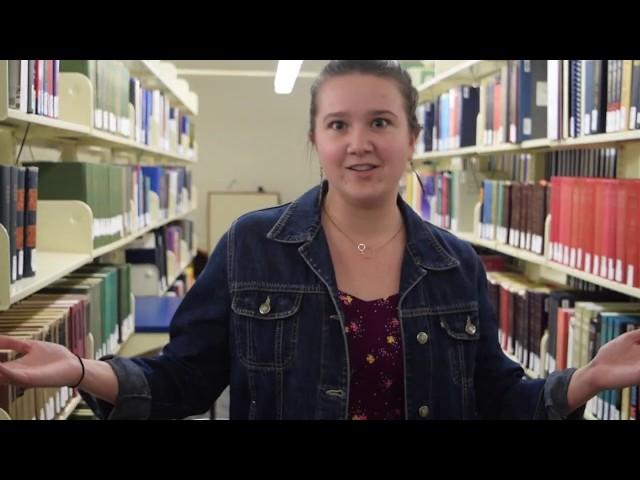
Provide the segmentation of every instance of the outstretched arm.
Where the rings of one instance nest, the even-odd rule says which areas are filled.
[[[569,409],[574,410],[583,405],[602,390],[622,388],[633,385],[640,384],[640,330],[634,330],[618,337],[602,346],[594,358],[585,366],[577,370],[571,379],[567,395]]]
[[[78,358],[65,347],[57,344],[40,341],[24,340],[8,336],[0,335],[0,349],[13,350],[21,354],[18,359],[4,363],[0,363],[0,384],[14,384],[25,388],[38,387],[56,387],[76,385],[81,378],[80,388],[107,402],[114,403],[118,393],[118,384],[116,376],[113,370],[107,363],[94,360],[83,359],[84,371],[84,377],[82,377],[83,368]]]

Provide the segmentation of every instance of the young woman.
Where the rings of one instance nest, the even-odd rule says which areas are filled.
[[[496,319],[488,300],[485,271],[471,246],[445,231],[423,221],[398,195],[399,181],[411,159],[420,127],[415,116],[417,94],[408,76],[395,61],[331,61],[312,87],[309,138],[316,148],[326,180],[291,203],[241,216],[219,242],[200,277],[183,301],[171,324],[171,339],[161,355],[150,358],[107,357],[101,360],[78,359],[63,346],[0,336],[0,348],[13,349],[25,354],[18,360],[0,365],[0,382],[28,386],[79,385],[83,395],[103,418],[180,418],[206,411],[229,383],[231,419],[359,419],[580,418],[585,402],[601,390],[640,383],[640,331],[630,332],[605,345],[586,367],[553,373],[545,380],[525,380],[522,368],[504,355],[498,343]]]

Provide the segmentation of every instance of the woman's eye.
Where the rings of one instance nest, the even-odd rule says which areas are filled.
[[[345,129],[345,123],[342,121],[338,121],[340,120],[336,121],[332,121],[329,125],[329,128],[333,130],[342,130],[344,127]]]
[[[377,119],[373,120],[372,125],[377,128],[385,127],[389,125],[389,121],[387,119],[381,118],[375,118]]]

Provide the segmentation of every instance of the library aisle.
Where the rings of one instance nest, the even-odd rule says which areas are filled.
[[[286,205],[331,176],[320,168],[320,150],[309,144],[309,92],[328,60],[0,60],[0,335],[23,340],[48,342],[74,359],[97,360],[113,355],[115,371],[142,357],[171,358],[167,346],[171,322],[190,290],[210,321],[190,323],[190,345],[179,344],[184,356],[167,376],[192,375],[202,357],[218,359],[207,368],[207,380],[221,386],[220,373],[229,371],[236,399],[247,397],[246,418],[288,418],[287,405],[295,410],[296,388],[314,405],[313,417],[367,418],[356,411],[358,374],[390,355],[389,345],[402,345],[405,358],[421,358],[444,330],[453,371],[451,404],[461,403],[465,418],[477,415],[461,376],[475,370],[478,307],[436,314],[425,304],[405,315],[399,305],[400,339],[386,330],[383,349],[366,351],[364,368],[352,356],[363,325],[341,314],[340,301],[349,305],[358,297],[327,295],[330,285],[303,245],[297,251],[314,286],[300,285],[276,275],[286,268],[254,249],[240,259],[225,257],[232,249],[213,251],[228,240],[245,249],[255,238],[224,236],[234,221],[246,213]],[[525,378],[543,380],[554,372],[587,366],[601,348],[640,327],[640,60],[400,60],[417,91],[416,118],[421,127],[416,144],[404,149],[397,192],[410,208],[442,235],[466,241],[479,256],[487,276],[487,297],[497,321],[496,349],[521,366]],[[77,387],[23,388],[0,384],[0,420],[96,420]],[[639,386],[633,385],[599,392],[576,415],[588,420],[638,420]],[[270,267],[258,281],[228,281],[228,319],[213,307],[221,292],[191,291],[202,273],[229,280],[238,261],[248,268]],[[320,133],[334,144],[323,152],[336,163],[360,117],[339,110]],[[407,399],[399,418],[436,419],[446,407],[428,404],[424,392]],[[372,156],[391,122],[378,107],[363,133]],[[308,371],[307,356],[321,362],[344,357],[344,375],[328,369],[317,382],[296,376]],[[207,412],[179,419],[230,419],[229,386]],[[293,207],[265,237],[289,246],[301,238],[286,231],[286,220],[300,211]],[[373,249],[330,219],[359,261]],[[226,329],[215,323],[222,317],[231,325],[228,337],[204,356],[198,342]],[[198,375],[179,379],[180,403],[194,398],[193,385],[209,387]],[[360,182],[376,175],[377,164],[348,166]],[[0,347],[0,362],[19,362],[24,354]],[[322,245],[337,242],[322,223]],[[401,367],[421,373],[426,361]],[[394,384],[398,369],[383,381],[385,390]],[[411,377],[430,386],[438,374],[429,372],[431,378]],[[129,389],[137,377],[130,375],[118,385]],[[323,312],[317,331],[310,323]],[[193,411],[181,404],[171,411]],[[396,176],[388,190],[395,195]],[[427,279],[410,287],[425,288]],[[160,417],[169,415],[155,404]],[[329,263],[337,253],[333,243]]]

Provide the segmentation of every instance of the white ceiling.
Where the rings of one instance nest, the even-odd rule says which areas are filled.
[[[189,70],[195,69],[210,70],[255,71],[272,72],[276,71],[278,60],[171,60],[176,66],[178,70],[178,74],[180,77],[180,70],[186,69]],[[305,60],[301,69],[302,72],[316,73],[320,72],[328,60]]]
[[[180,72],[180,70],[200,70],[212,72],[215,71],[225,71],[226,73],[237,71],[240,76],[244,70],[245,74],[251,72],[275,73],[278,60],[171,60],[177,67],[179,76],[189,76],[188,72]],[[329,60],[304,60],[301,70],[301,74],[315,74],[319,73]],[[404,65],[426,62],[418,60],[403,60]]]

